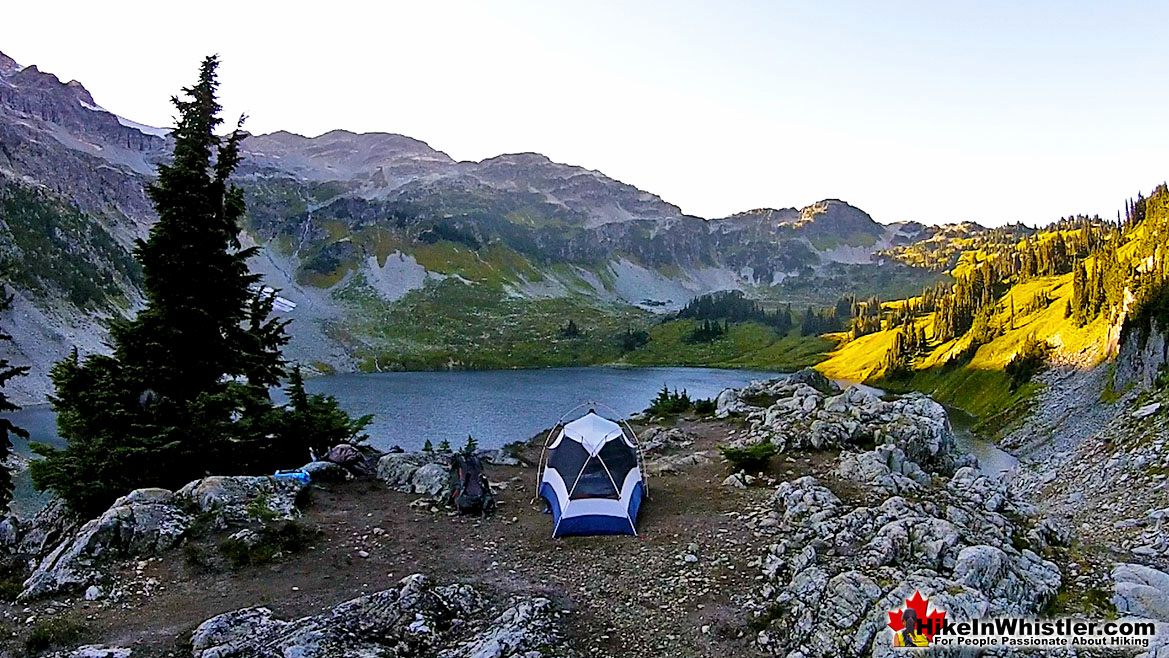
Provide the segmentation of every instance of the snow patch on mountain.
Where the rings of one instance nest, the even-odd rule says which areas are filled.
[[[144,134],[165,138],[171,133],[171,129],[155,127],[139,123],[125,118],[118,115],[114,115],[120,124],[126,127],[134,129]]]

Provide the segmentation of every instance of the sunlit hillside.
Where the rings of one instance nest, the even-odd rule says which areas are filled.
[[[835,379],[874,383],[893,389],[919,389],[969,413],[988,418],[1027,398],[1034,391],[1033,374],[1047,362],[1068,362],[1084,368],[1102,362],[1115,350],[1121,327],[1164,322],[1165,238],[1169,217],[1169,194],[1162,185],[1147,200],[1139,197],[1121,224],[1083,218],[1067,219],[1040,231],[1000,230],[913,245],[898,252],[898,257],[912,262],[934,257],[947,260],[952,284],[925,291],[921,297],[882,303],[880,329],[859,334],[856,330],[832,334],[839,346],[817,368]]]

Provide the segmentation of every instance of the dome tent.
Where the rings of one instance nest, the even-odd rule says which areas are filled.
[[[570,422],[557,425],[549,434],[541,457],[538,478],[538,494],[547,501],[553,517],[553,537],[576,535],[636,534],[636,522],[641,503],[647,493],[640,450],[632,430],[597,414],[591,407],[586,414]]]

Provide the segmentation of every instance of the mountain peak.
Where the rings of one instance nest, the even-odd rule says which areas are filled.
[[[748,210],[735,213],[722,219],[725,220],[745,220],[769,222],[780,224],[792,223],[798,220],[800,211],[794,207],[782,208],[763,207]]]
[[[499,163],[504,163],[534,165],[540,165],[552,163],[551,159],[544,155],[536,152],[521,152],[519,153],[511,153],[498,155],[481,161],[480,164]]]
[[[0,75],[9,75],[20,70],[21,66],[13,59],[2,52],[0,52]]]

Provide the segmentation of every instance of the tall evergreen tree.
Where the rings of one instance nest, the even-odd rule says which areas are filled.
[[[28,438],[28,432],[14,425],[9,419],[0,417],[0,513],[6,513],[12,500],[13,484],[7,461],[12,453],[11,435]],[[7,359],[0,357],[0,414],[15,411],[20,408],[9,400],[3,389],[11,379],[26,374],[29,368],[25,366],[14,366]],[[0,289],[0,312],[7,310],[12,302],[12,297]],[[0,330],[0,342],[10,342],[12,337]]]
[[[74,510],[92,515],[128,489],[146,486],[174,487],[208,473],[262,472],[306,457],[312,441],[325,442],[355,436],[360,427],[334,419],[326,424],[336,430],[328,436],[311,437],[291,426],[315,409],[345,416],[332,404],[295,403],[285,412],[273,406],[268,392],[286,373],[280,350],[287,341],[284,321],[272,318],[273,291],[258,289],[259,277],[249,272],[246,261],[255,250],[242,248],[238,238],[244,207],[242,192],[228,181],[240,160],[239,145],[243,135],[238,126],[225,140],[218,136],[217,57],[208,57],[201,66],[198,82],[172,101],[178,111],[172,163],[159,166],[158,181],[147,190],[159,217],[145,241],[139,241],[134,254],[142,265],[146,306],[133,320],[119,322],[111,328],[112,355],[82,359],[75,353],[53,368],[59,432],[69,442],[64,451],[38,445],[45,459],[33,464],[34,483],[59,493]]]

